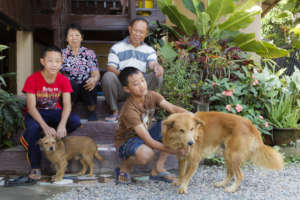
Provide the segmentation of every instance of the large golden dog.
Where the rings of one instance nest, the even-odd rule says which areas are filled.
[[[178,193],[187,193],[187,188],[190,180],[197,168],[200,161],[204,158],[216,151],[221,144],[225,145],[224,155],[227,171],[226,177],[223,181],[215,183],[215,187],[226,187],[225,192],[234,192],[238,189],[243,177],[240,167],[243,162],[250,161],[256,165],[271,169],[279,170],[283,168],[284,164],[282,155],[268,146],[264,145],[260,133],[249,120],[239,116],[220,112],[198,112],[194,114],[190,113],[179,113],[171,115],[164,121],[162,131],[164,144],[173,149],[185,148],[189,150],[187,155],[183,157],[178,157],[179,163],[179,176],[174,185],[179,185]],[[233,177],[235,180],[231,186],[227,186]]]

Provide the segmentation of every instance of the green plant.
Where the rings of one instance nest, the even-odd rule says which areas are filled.
[[[282,81],[282,85],[277,95],[271,98],[270,101],[265,103],[266,112],[266,116],[274,127],[281,128],[300,128],[299,119],[300,121],[300,102],[299,97],[300,85],[299,87],[300,79],[300,71],[296,68],[292,76],[285,76],[281,79]]]
[[[273,79],[263,82],[258,81],[254,74],[263,74],[263,72],[255,72],[257,71],[244,66],[238,71],[233,71],[230,77],[220,78],[214,76],[212,80],[207,79],[205,83],[201,87],[202,91],[204,91],[204,95],[209,95],[210,106],[212,110],[231,113],[240,115],[247,118],[252,121],[257,128],[264,134],[269,134],[272,127],[269,123],[268,119],[264,115],[264,106],[269,100],[269,99],[277,94],[277,90],[273,88],[272,90],[267,89],[272,83]]]
[[[0,144],[0,148],[9,147],[13,145],[12,138],[12,136],[16,133],[19,128],[24,128],[24,118],[22,113],[24,109],[25,103],[25,101],[13,95],[12,95],[1,89],[0,90],[0,140],[1,138]]]
[[[24,119],[22,113],[24,109],[25,103],[25,101],[15,96],[10,94],[1,88],[6,86],[5,82],[4,77],[12,74],[13,73],[8,73],[6,74],[0,74],[0,148],[2,148],[9,147],[13,145],[12,138],[12,136],[16,133],[19,128],[23,128],[24,126]],[[4,45],[0,45],[0,51],[2,51],[8,48],[8,47]],[[0,60],[4,58],[3,55],[0,59]]]
[[[185,107],[186,109],[193,110],[194,108],[192,104],[193,95],[193,91],[197,88],[199,88],[198,81],[198,73],[196,73],[197,68],[197,64],[189,64],[188,60],[180,59],[172,63],[170,62],[164,63],[165,72],[164,75],[164,84],[162,89],[162,93],[165,98],[172,103],[178,105]]]
[[[300,124],[297,123],[300,119],[300,108],[298,104],[296,103],[296,99],[297,95],[292,95],[280,94],[279,99],[275,98],[272,98],[270,103],[266,105],[266,115],[274,127],[279,128],[299,128]]]
[[[293,163],[297,164],[300,164],[300,156],[286,156],[285,158],[285,162],[289,164],[295,164]]]
[[[263,57],[270,58],[280,57],[289,55],[287,51],[279,48],[265,41],[257,41],[254,33],[241,33],[240,30],[249,26],[255,18],[255,16],[261,13],[261,8],[255,5],[263,0],[248,0],[243,3],[236,4],[234,0],[214,0],[208,1],[208,6],[206,10],[201,0],[183,0],[184,6],[195,15],[195,20],[190,19],[178,11],[178,10],[171,0],[158,0],[157,3],[160,9],[179,30],[176,34],[178,38],[182,38],[185,36],[190,37],[197,36],[201,43],[201,48],[206,49],[210,44],[212,39],[218,41],[222,39],[227,41],[232,44],[229,46],[237,46],[243,50],[254,52]],[[222,17],[222,22],[219,21]]]

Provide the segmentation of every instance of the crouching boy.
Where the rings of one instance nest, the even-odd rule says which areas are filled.
[[[171,150],[161,143],[162,136],[161,133],[161,125],[159,122],[150,128],[152,118],[157,107],[161,107],[171,113],[188,112],[184,109],[174,105],[165,100],[159,93],[152,91],[148,91],[147,84],[143,75],[139,70],[133,67],[128,67],[120,72],[119,79],[125,92],[130,94],[122,108],[119,119],[119,123],[115,133],[115,146],[119,149],[119,154],[122,160],[121,166],[115,170],[117,183],[123,183],[127,184],[131,182],[130,174],[131,170],[134,165],[145,165],[149,163],[153,160],[155,152],[152,149],[156,149],[160,151],[158,159],[151,172],[150,179],[158,180],[168,182],[173,182],[176,178],[164,169],[164,165],[169,153],[176,154],[184,154],[184,152],[179,152]]]
[[[41,172],[40,167],[41,153],[40,148],[37,142],[44,134],[48,136],[53,136],[58,138],[62,138],[66,136],[66,134],[74,130],[81,125],[80,118],[76,115],[71,113],[71,97],[70,93],[73,92],[70,82],[68,78],[59,73],[62,62],[62,55],[60,50],[56,47],[48,47],[44,52],[40,61],[43,67],[41,70],[34,73],[27,78],[22,92],[26,93],[26,104],[27,112],[25,118],[25,122],[26,130],[20,140],[27,152],[31,167],[29,178],[36,180],[41,179]],[[60,104],[60,98],[62,98],[62,107]]]

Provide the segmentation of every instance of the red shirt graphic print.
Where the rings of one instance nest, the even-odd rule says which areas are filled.
[[[25,93],[32,93],[36,95],[36,105],[37,109],[45,109],[49,110],[56,109],[61,109],[61,106],[59,102],[62,93],[71,92],[69,93],[73,92],[70,82],[68,78],[59,73],[57,75],[55,82],[50,84],[46,82],[42,75],[40,71],[38,71],[28,77],[25,83],[24,87],[22,91]]]

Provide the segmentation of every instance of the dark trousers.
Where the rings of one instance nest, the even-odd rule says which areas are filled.
[[[97,98],[96,87],[91,91],[86,90],[83,86],[87,83],[84,80],[84,82],[80,84],[74,81],[75,80],[70,80],[71,84],[72,87],[74,91],[71,95],[71,99],[73,104],[76,104],[77,101],[81,101],[88,106],[91,106],[96,105],[97,101]]]
[[[23,136],[21,136],[20,140],[22,144],[27,152],[27,158],[28,158],[30,162],[31,168],[40,168],[40,164],[41,156],[40,146],[37,143],[40,138],[44,136],[44,133],[42,133],[42,128],[41,128],[39,123],[38,123],[27,113],[25,117],[25,123],[26,129]],[[43,109],[39,110],[39,111],[41,115],[44,120],[50,127],[57,128],[58,125],[61,119],[62,110],[61,109],[51,110],[41,110]],[[69,133],[73,131],[81,125],[79,116],[75,114],[71,113],[68,119],[66,127],[67,131],[67,133]]]

